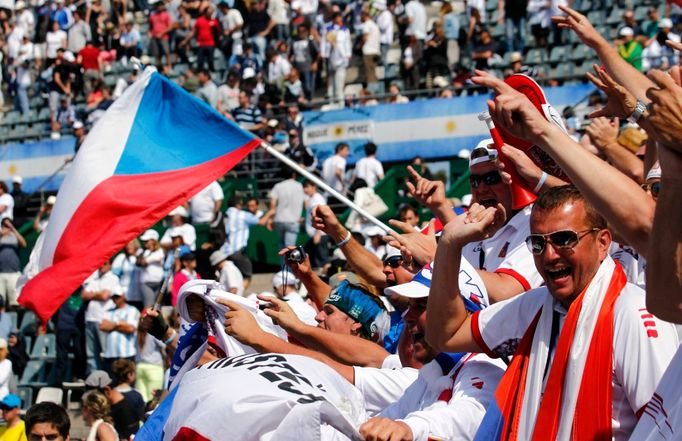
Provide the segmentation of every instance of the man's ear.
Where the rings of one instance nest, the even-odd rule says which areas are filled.
[[[351,331],[353,335],[360,335],[362,326],[361,323],[357,322],[354,321],[351,326]]]

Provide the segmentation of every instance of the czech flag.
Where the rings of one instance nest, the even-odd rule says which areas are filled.
[[[22,288],[18,303],[35,311],[43,323],[47,321],[66,299],[96,270],[128,242],[232,168],[261,143],[259,139],[227,120],[207,105],[151,69],[146,69],[94,126],[77,155],[60,189],[58,198],[49,220],[38,261],[39,273]]]

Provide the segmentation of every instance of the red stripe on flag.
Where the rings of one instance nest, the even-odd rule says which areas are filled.
[[[89,276],[130,241],[165,216],[173,209],[187,200],[239,163],[251,150],[259,145],[261,141],[256,139],[226,155],[196,166],[174,171],[140,175],[112,176],[95,187],[86,197],[75,212],[62,234],[54,253],[53,264],[42,271],[25,285],[18,300],[21,305],[33,310],[42,322],[47,322],[60,306],[82,283]],[[59,197],[70,197],[67,193]]]

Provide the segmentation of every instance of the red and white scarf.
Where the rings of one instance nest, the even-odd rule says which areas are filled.
[[[554,356],[543,394],[543,382],[545,366],[549,353],[555,302],[549,291],[545,302],[521,341],[513,360],[499,386],[515,393],[508,394],[500,409],[504,416],[504,427],[501,439],[508,441],[526,440],[597,441],[612,439],[612,361],[614,305],[627,281],[621,266],[607,256],[590,283],[570,306],[556,344]]]

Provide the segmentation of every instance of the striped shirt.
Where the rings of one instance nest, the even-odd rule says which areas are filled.
[[[126,334],[118,331],[107,332],[106,343],[104,354],[104,358],[124,358],[136,356],[136,332],[130,334]],[[118,323],[123,321],[137,328],[140,312],[134,307],[127,304],[122,308],[117,308],[109,310],[105,319]]]
[[[225,226],[225,230],[227,235],[227,239],[222,249],[225,253],[229,256],[241,250],[246,247],[249,237],[249,232],[250,226],[258,224],[259,217],[248,211],[239,209],[235,207],[231,207],[226,211]]]
[[[258,124],[262,123],[262,115],[260,110],[255,106],[251,106],[246,108],[240,107],[237,108],[232,111],[233,116],[237,124],[244,129],[249,130]]]

